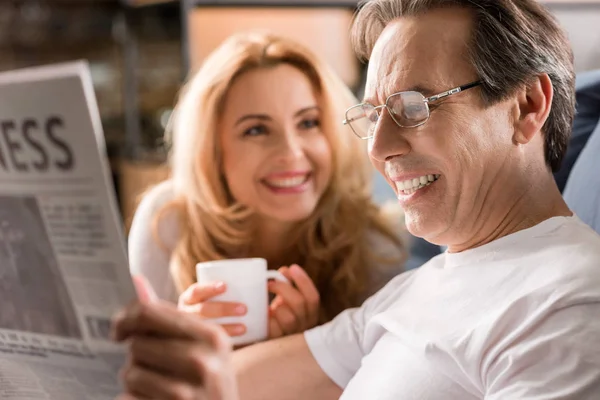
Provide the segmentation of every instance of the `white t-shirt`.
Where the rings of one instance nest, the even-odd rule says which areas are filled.
[[[178,220],[175,214],[164,215],[157,227],[157,233],[164,247],[160,246],[156,240],[154,230],[154,221],[157,211],[174,198],[172,182],[166,181],[156,186],[148,192],[140,203],[134,216],[128,238],[128,245],[130,272],[134,275],[143,275],[160,298],[177,304],[178,294],[170,272],[170,263],[172,252],[178,241],[180,233]],[[402,272],[402,266],[392,268],[386,265],[371,267],[370,286],[366,291],[373,293],[398,274]],[[379,256],[395,259],[402,256],[395,245],[379,234],[374,233],[368,236],[372,247]],[[401,214],[394,225],[399,236],[405,232]],[[389,211],[390,215],[394,210]]]
[[[443,253],[418,269],[399,275],[357,309],[346,310],[330,323],[304,333],[313,355],[326,374],[344,390],[342,400],[468,400],[472,399],[501,400],[523,399],[532,400],[600,400],[600,237],[576,217],[554,217],[531,228],[505,237],[478,248],[458,253]]]

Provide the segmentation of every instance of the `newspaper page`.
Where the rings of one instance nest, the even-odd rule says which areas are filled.
[[[0,400],[113,400],[119,389],[117,375],[124,359],[124,350],[109,341],[110,318],[120,308],[135,298],[135,292],[128,270],[124,236],[109,172],[103,133],[88,65],[84,61],[0,74]]]

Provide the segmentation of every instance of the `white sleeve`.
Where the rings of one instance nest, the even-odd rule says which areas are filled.
[[[404,280],[405,276],[398,276],[382,289],[365,301],[361,307],[345,310],[328,323],[305,331],[304,336],[306,341],[313,356],[325,374],[341,388],[345,388],[360,366],[363,358],[368,352],[365,343],[365,330],[369,321],[381,308],[381,304],[387,299],[392,297],[392,292],[398,287],[398,283]]]
[[[172,216],[167,215],[161,221],[158,227],[158,234],[163,244],[159,244],[153,231],[154,221],[157,212],[166,202],[172,198],[172,192],[169,183],[162,183],[147,193],[139,204],[134,216],[128,238],[128,247],[130,270],[131,275],[142,275],[152,287],[159,298],[172,302],[177,302],[178,295],[169,270],[171,254],[165,246],[170,247],[176,242],[178,233],[177,220]]]
[[[356,308],[343,311],[334,320],[321,326],[305,331],[304,337],[313,356],[326,375],[341,388],[345,387],[356,372],[364,355],[362,350],[361,339],[364,323],[364,312],[362,308]]]
[[[509,345],[492,365],[486,374],[486,391],[485,400],[517,399],[522,400],[560,399],[565,400],[600,400],[600,301],[570,306],[557,311],[542,319],[523,337],[514,339],[514,344]]]

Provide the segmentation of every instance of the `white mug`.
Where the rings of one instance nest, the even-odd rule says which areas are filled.
[[[225,317],[212,319],[210,320],[220,324],[240,323],[246,325],[246,333],[241,336],[232,337],[233,345],[248,344],[264,340],[268,337],[268,297],[267,283],[269,279],[289,282],[279,271],[268,270],[266,260],[261,258],[247,258],[243,259],[230,259],[198,263],[196,267],[197,281],[202,283],[221,281],[226,284],[226,292],[211,299],[208,301],[220,301],[242,303],[247,306],[247,315],[236,317]]]

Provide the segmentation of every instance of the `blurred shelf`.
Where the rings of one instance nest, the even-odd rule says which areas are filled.
[[[587,4],[592,4],[600,5],[600,0],[540,0],[541,3],[546,4],[568,5]]]
[[[262,7],[266,6],[275,7],[325,7],[329,8],[333,7],[350,8],[354,8],[358,5],[358,0],[350,1],[352,0],[293,0],[289,1],[275,0],[182,0],[188,8],[195,7],[217,6],[224,7],[232,6],[255,7]]]
[[[126,6],[131,7],[143,7],[163,4],[170,3],[176,3],[180,1],[178,0],[122,0],[122,1]]]

